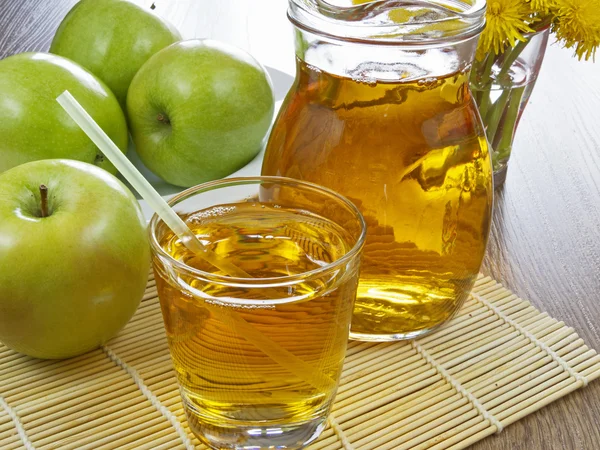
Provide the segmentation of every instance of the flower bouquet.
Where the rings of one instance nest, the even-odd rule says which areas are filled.
[[[543,58],[549,36],[552,32],[557,41],[567,48],[572,48],[579,59],[594,59],[596,50],[600,43],[600,0],[489,0],[487,6],[486,27],[481,36],[471,75],[471,88],[479,108],[491,149],[496,188],[504,182],[508,162],[517,125],[533,89]]]

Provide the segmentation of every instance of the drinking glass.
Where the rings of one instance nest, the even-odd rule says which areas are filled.
[[[308,183],[280,177],[257,177],[219,180],[188,189],[169,202],[203,244],[221,260],[248,276],[231,276],[208,263],[202,256],[190,252],[156,215],[149,225],[156,282],[170,351],[190,429],[202,442],[215,449],[301,448],[318,437],[323,428],[337,389],[345,353],[358,280],[360,257],[365,238],[364,218],[353,204],[333,191]]]

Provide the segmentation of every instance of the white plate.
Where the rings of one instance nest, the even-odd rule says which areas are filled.
[[[169,184],[155,175],[148,169],[144,165],[135,151],[135,146],[130,142],[128,153],[128,157],[132,162],[158,192],[166,199],[168,199],[186,189]],[[275,117],[281,105],[283,100],[294,80],[292,76],[273,68],[265,67],[272,80],[276,100],[274,117]],[[248,176],[255,176],[260,175],[266,139],[261,150],[254,159],[241,169],[233,173],[225,178]],[[145,201],[144,201],[126,181],[121,178],[135,194],[139,202],[146,220],[149,220],[154,213]]]

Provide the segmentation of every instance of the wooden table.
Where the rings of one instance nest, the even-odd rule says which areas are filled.
[[[519,129],[505,186],[496,193],[493,224],[483,271],[538,307],[572,326],[591,347],[600,350],[600,64],[579,62],[571,56],[571,52],[554,45],[548,49],[541,74]],[[209,37],[229,42],[251,51],[263,64],[292,75],[294,68],[292,33],[285,17],[286,1],[279,0],[156,0],[156,11],[171,20],[186,38]],[[600,383],[596,382],[510,426],[501,435],[491,437],[472,447],[477,450],[549,450],[553,449],[592,450],[600,448]],[[46,51],[60,21],[76,0],[0,0],[0,57],[26,51]],[[274,83],[289,83],[289,77],[283,76]],[[152,0],[138,0],[149,7]]]

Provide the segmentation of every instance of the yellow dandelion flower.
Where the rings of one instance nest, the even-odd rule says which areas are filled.
[[[530,0],[529,3],[532,13],[544,14],[549,12],[553,8],[555,4],[555,0]]]
[[[556,35],[558,41],[562,42],[566,48],[575,48],[575,53],[580,60],[584,57],[587,61],[590,57],[595,60],[595,53],[600,44],[600,3],[596,0],[556,0],[556,5],[553,10],[555,17],[552,28]]]
[[[483,59],[487,53],[492,52],[496,54],[502,53],[507,45],[514,46],[516,42],[525,40],[523,33],[534,31],[529,27],[530,15],[531,11],[528,3],[521,0],[490,0],[487,5],[486,18],[486,27],[480,38],[477,54],[478,59]]]

